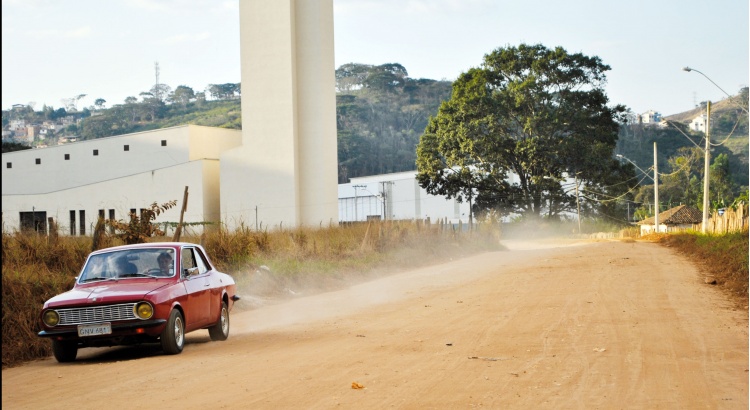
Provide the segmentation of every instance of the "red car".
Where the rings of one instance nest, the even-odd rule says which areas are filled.
[[[73,288],[46,301],[41,312],[42,330],[37,335],[51,339],[54,355],[58,362],[74,362],[79,348],[160,342],[165,354],[178,354],[183,350],[186,333],[201,329],[208,329],[211,340],[226,340],[229,335],[229,312],[239,298],[236,294],[236,286],[232,277],[215,269],[202,247],[192,243],[166,242],[129,245],[107,248],[93,252],[89,255]]]

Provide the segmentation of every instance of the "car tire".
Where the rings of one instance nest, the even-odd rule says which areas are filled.
[[[184,322],[183,317],[179,310],[173,309],[170,315],[165,328],[162,332],[160,338],[162,349],[166,354],[171,355],[178,354],[182,352],[185,343]]]
[[[78,347],[77,342],[73,341],[62,341],[52,340],[52,348],[54,356],[58,362],[62,363],[75,361],[77,355]]]
[[[209,335],[211,340],[216,341],[223,341],[227,339],[229,335],[229,329],[230,325],[228,308],[226,303],[222,301],[220,315],[219,319],[215,325],[209,328]]]

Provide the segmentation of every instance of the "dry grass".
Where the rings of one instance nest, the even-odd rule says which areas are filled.
[[[222,229],[211,231],[200,237],[183,237],[183,241],[203,244],[218,269],[234,276],[241,293],[264,297],[288,295],[288,289],[309,293],[336,288],[403,267],[410,267],[438,263],[447,259],[499,247],[499,234],[488,230],[458,233],[451,230],[439,231],[435,226],[428,228],[412,222],[359,224],[323,229],[304,228],[271,232],[259,232],[243,227],[232,232]],[[2,368],[51,355],[50,342],[35,335],[41,328],[39,321],[40,309],[46,299],[70,289],[94,243],[91,237],[46,237],[33,234],[2,234],[2,285],[3,313]],[[122,244],[118,239],[106,235],[97,239],[97,248]],[[252,303],[242,300],[237,308],[253,308]],[[155,241],[171,240],[170,238],[151,238]]]
[[[82,265],[90,249],[91,243],[84,238],[60,238],[21,234],[2,234],[2,360],[3,366],[49,355],[51,351],[48,342],[39,340],[36,334],[39,330],[39,310],[45,300],[72,287],[75,276]]]

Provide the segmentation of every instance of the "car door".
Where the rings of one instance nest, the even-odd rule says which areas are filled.
[[[185,315],[186,327],[190,330],[206,325],[209,321],[210,307],[210,286],[209,273],[203,264],[203,271],[196,261],[197,256],[195,247],[183,247],[181,254],[181,273],[188,295],[185,310]]]
[[[194,250],[195,261],[200,272],[205,272],[209,284],[207,293],[209,294],[209,305],[208,320],[210,324],[219,319],[219,312],[222,304],[220,303],[222,290],[221,283],[217,283],[216,273],[208,261],[203,251],[200,247],[195,247]]]

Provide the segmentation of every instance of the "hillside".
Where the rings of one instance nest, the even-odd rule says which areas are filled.
[[[718,115],[720,116],[729,112],[733,112],[737,110],[742,97],[740,94],[731,99],[727,98],[716,102],[712,102],[711,109],[712,107],[712,117]],[[705,113],[705,106],[701,105],[691,110],[679,113],[669,115],[664,117],[664,119],[674,121],[685,123],[688,123],[698,116]]]
[[[733,122],[736,118],[738,110],[738,104],[742,101],[743,95],[741,94],[730,99],[724,99],[712,104],[712,139],[713,143],[721,143],[733,153],[738,156],[742,164],[748,166],[750,154],[749,151],[747,124],[747,115],[745,115],[744,126],[741,120],[735,130]],[[667,120],[687,124],[700,115],[705,113],[705,107],[701,106],[691,110],[663,117]],[[729,124],[721,124],[721,122],[729,122]],[[720,122],[717,127],[716,121]]]

